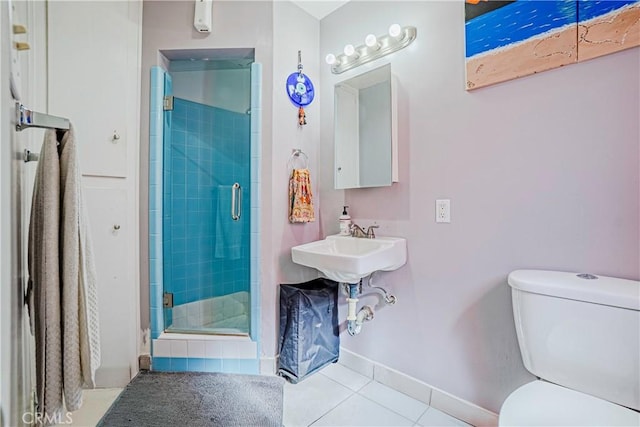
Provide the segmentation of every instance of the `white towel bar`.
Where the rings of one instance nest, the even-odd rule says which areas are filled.
[[[16,130],[21,131],[24,129],[33,127],[40,128],[55,129],[68,130],[70,126],[69,120],[68,119],[50,115],[30,110],[20,103],[16,103]]]

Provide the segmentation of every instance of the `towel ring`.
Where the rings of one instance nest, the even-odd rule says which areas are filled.
[[[306,169],[308,168],[308,156],[300,149],[293,149],[292,153],[287,163],[289,171],[290,170],[295,169],[294,164],[297,159],[302,159],[303,161],[303,168]]]

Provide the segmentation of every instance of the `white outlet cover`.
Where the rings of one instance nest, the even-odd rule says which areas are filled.
[[[450,214],[450,199],[438,199],[436,201],[435,208],[436,212],[435,213],[436,217],[435,218],[437,223],[451,223]]]

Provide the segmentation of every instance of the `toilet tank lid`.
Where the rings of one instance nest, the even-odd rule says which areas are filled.
[[[508,283],[512,288],[528,292],[587,302],[635,310],[640,310],[640,281],[631,280],[601,276],[595,276],[596,278],[584,278],[584,274],[539,270],[517,270],[510,273],[508,277]]]

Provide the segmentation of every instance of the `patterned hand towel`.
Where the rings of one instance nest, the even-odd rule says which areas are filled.
[[[289,183],[289,221],[292,223],[305,223],[315,221],[314,208],[313,206],[310,173],[308,169],[293,169]]]

